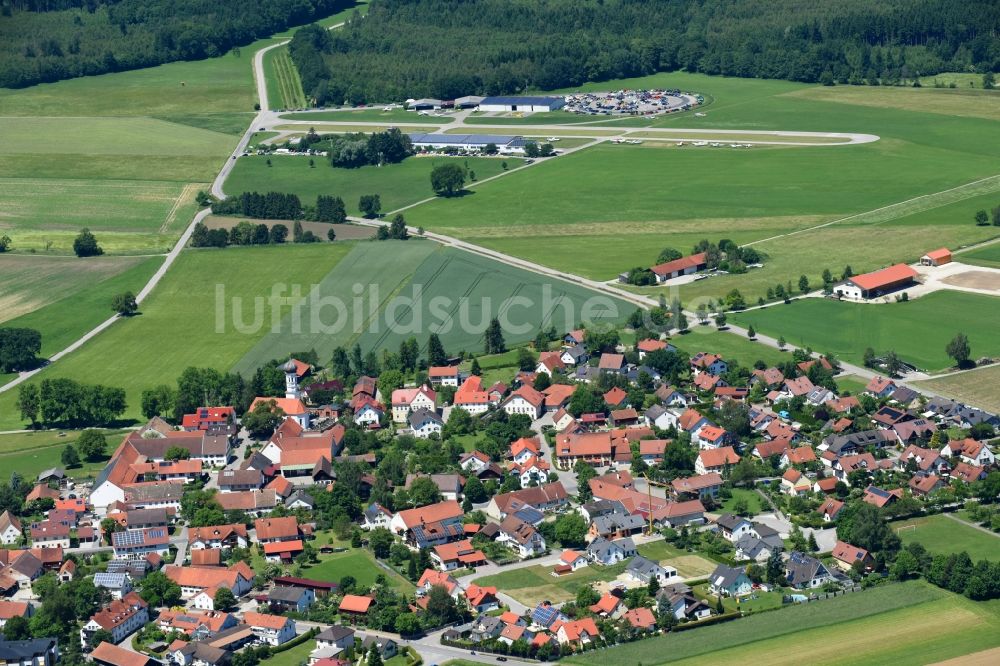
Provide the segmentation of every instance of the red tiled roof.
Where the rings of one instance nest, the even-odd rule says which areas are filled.
[[[852,283],[865,290],[868,291],[892,285],[902,281],[915,279],[917,275],[916,271],[906,264],[897,264],[886,268],[866,274],[855,276],[849,279]]]
[[[650,270],[659,275],[665,275],[693,268],[706,264],[706,253],[698,253],[653,266]]]
[[[709,449],[701,451],[698,456],[702,461],[703,466],[707,468],[718,467],[725,465],[726,463],[735,464],[739,462],[741,458],[732,447],[728,446],[714,449]]]
[[[346,594],[340,604],[338,610],[356,613],[367,613],[370,607],[374,602],[373,597]]]

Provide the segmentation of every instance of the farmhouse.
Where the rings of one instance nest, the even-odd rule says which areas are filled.
[[[650,270],[655,274],[657,282],[661,283],[680,276],[692,274],[707,268],[706,256],[705,252],[696,254],[653,266]]]
[[[521,136],[488,135],[484,134],[453,134],[431,133],[416,133],[408,135],[414,147],[420,149],[444,150],[449,148],[467,151],[483,151],[488,145],[493,144],[501,154],[524,154],[526,140]]]
[[[536,96],[488,96],[481,100],[478,107],[480,111],[489,112],[543,112],[552,111],[562,108],[565,104],[564,98],[560,97]]]
[[[833,289],[834,293],[841,297],[858,300],[874,298],[895,291],[913,284],[917,275],[915,270],[904,264],[898,264],[870,273],[851,277],[834,285]]]

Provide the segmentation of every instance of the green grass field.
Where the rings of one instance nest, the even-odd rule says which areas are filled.
[[[509,169],[515,169],[523,163],[521,159],[420,157],[411,157],[400,163],[380,167],[370,166],[354,169],[332,168],[323,158],[317,158],[312,169],[304,157],[275,155],[270,157],[272,166],[268,167],[264,156],[253,156],[240,159],[224,186],[227,194],[236,194],[246,191],[279,191],[296,193],[306,203],[313,204],[317,195],[326,194],[342,196],[350,215],[360,214],[358,204],[361,194],[380,194],[383,213],[435,196],[430,184],[430,174],[434,166],[452,160],[468,168],[480,180],[503,172],[502,163],[506,162]],[[480,195],[474,190],[464,198],[472,199]]]
[[[994,243],[957,255],[959,261],[966,263],[994,268],[1000,268],[1000,243]]]
[[[264,59],[264,67],[270,103],[273,99],[273,105],[280,105],[280,108],[302,108],[306,106],[306,100],[297,70],[291,60],[287,47],[278,47],[265,54]]]
[[[719,354],[729,361],[735,361],[744,367],[751,368],[757,360],[762,360],[770,367],[786,361],[790,358],[790,353],[780,351],[771,347],[751,341],[744,337],[725,332],[719,332],[712,324],[705,326],[693,326],[687,335],[674,335],[671,341],[676,347],[692,356],[702,351]]]
[[[991,535],[942,514],[893,522],[892,526],[905,544],[913,542],[921,543],[932,554],[948,554],[967,551],[974,562],[983,559],[996,560],[1000,551],[1000,536]]]
[[[315,641],[308,640],[301,644],[279,653],[272,655],[259,663],[269,666],[300,666],[305,663],[308,663],[310,653],[317,647]]]
[[[79,350],[39,373],[34,381],[56,376],[126,388],[129,407],[126,417],[140,419],[140,395],[142,390],[163,383],[173,383],[182,371],[188,366],[211,367],[226,371],[264,336],[270,320],[257,331],[251,326],[253,299],[270,297],[274,285],[304,285],[303,294],[351,250],[351,243],[322,243],[314,245],[232,248],[220,251],[200,250],[184,252],[144,304],[140,316],[118,322]],[[14,405],[18,391],[0,393],[0,431],[23,426]],[[232,323],[234,298],[243,303],[243,319],[248,325],[246,334],[236,331]],[[224,290],[225,313],[230,316],[217,323],[216,302],[217,286]],[[155,355],[156,363],[150,362],[151,354]]]
[[[1000,412],[1000,364],[972,371],[921,381],[914,384],[992,412]]]
[[[307,577],[323,581],[338,582],[344,577],[349,575],[354,577],[360,587],[367,587],[373,585],[377,576],[381,573],[391,582],[392,586],[401,592],[408,593],[413,591],[414,586],[396,573],[385,570],[377,565],[367,550],[354,549],[330,555],[322,555],[320,563],[310,566],[304,570]]]
[[[14,256],[0,259],[0,277],[12,290],[0,298],[0,312],[14,317],[0,322],[0,326],[33,328],[42,334],[42,356],[47,357],[62,349],[112,315],[111,302],[114,295],[128,291],[137,294],[163,261],[159,258],[93,258],[85,260],[65,257],[49,259]],[[14,275],[6,274],[12,268]]]
[[[977,603],[919,582],[887,586],[803,606],[794,606],[720,624],[633,643],[607,650],[570,657],[567,661],[575,664],[640,663],[648,666],[667,663],[696,664],[798,664],[807,654],[810,664],[926,664],[991,648],[999,643],[996,632],[1000,625],[1000,607],[995,602]],[[955,622],[941,623],[941,617],[950,617]]]
[[[945,352],[946,346],[956,333],[963,332],[968,336],[974,356],[994,355],[1000,353],[1000,339],[994,334],[1000,322],[1000,300],[992,297],[953,291],[939,291],[905,303],[873,304],[858,304],[815,298],[800,299],[789,305],[778,304],[765,309],[733,314],[732,322],[744,327],[752,324],[756,330],[772,337],[784,336],[789,343],[798,346],[808,346],[817,351],[833,353],[836,357],[855,364],[862,364],[864,349],[870,347],[880,354],[893,348],[902,359],[930,372],[938,372],[954,365]],[[921,331],[919,336],[913,335],[913,331]]]
[[[698,111],[705,117],[683,112],[652,120],[634,119],[612,120],[587,127],[618,126],[671,128],[861,132],[879,135],[881,140],[866,145],[812,148],[707,149],[645,146],[600,146],[557,159],[482,187],[474,199],[423,203],[410,213],[414,223],[589,278],[608,279],[633,266],[650,264],[665,245],[686,251],[702,238],[729,238],[739,243],[753,243],[768,255],[764,268],[742,275],[725,276],[680,287],[683,299],[717,298],[736,286],[753,301],[770,287],[805,274],[817,283],[824,267],[838,272],[849,263],[857,272],[920,256],[929,246],[964,246],[996,236],[997,230],[973,226],[970,215],[1000,193],[1000,178],[956,188],[998,174],[981,137],[1000,135],[994,121],[996,96],[989,92],[918,89],[823,88],[787,82],[724,78],[677,73],[581,86],[588,89],[667,86],[706,93],[710,103]],[[509,118],[512,124],[532,120]],[[840,219],[834,226],[814,228]]]
[[[763,501],[759,494],[755,491],[751,490],[736,488],[730,490],[732,496],[723,503],[721,509],[722,512],[734,512],[736,503],[741,499],[745,501],[749,510],[751,515],[755,515],[761,513],[764,508]]]
[[[431,115],[424,116],[412,111],[407,111],[403,109],[392,109],[387,111],[380,107],[373,106],[368,108],[346,108],[335,110],[314,111],[306,113],[283,113],[280,118],[286,120],[304,120],[320,122],[326,121],[347,122],[372,122],[399,123],[441,124],[449,123],[451,119],[447,117],[439,117]]]
[[[428,241],[412,240],[405,242],[358,243],[349,255],[320,281],[302,310],[301,319],[309,324],[296,334],[290,317],[253,347],[235,367],[242,372],[249,372],[263,362],[295,350],[315,348],[321,357],[327,357],[336,346],[351,347],[356,341],[365,350],[398,349],[401,342],[412,335],[424,346],[430,331],[437,332],[449,353],[476,352],[483,348],[483,332],[492,315],[500,318],[508,345],[533,339],[540,326],[566,330],[582,320],[621,320],[635,308],[625,303],[597,295],[582,287],[553,280],[473,254],[447,248]],[[332,298],[345,305],[348,311],[343,312],[323,304]],[[364,316],[359,318],[352,313],[359,302]]]
[[[34,480],[41,471],[54,467],[62,467],[61,454],[64,448],[75,443],[79,433],[74,431],[39,431],[33,432],[0,434],[0,463],[5,469],[16,470],[29,482]],[[78,467],[66,469],[67,475],[76,480],[92,478],[106,465],[107,455],[101,460],[90,462],[84,462]],[[123,434],[121,431],[105,431],[109,453],[117,446]]]
[[[686,579],[700,578],[708,575],[715,570],[717,565],[701,556],[692,554],[678,549],[664,541],[654,541],[638,546],[637,551],[641,556],[657,561],[663,565],[675,568],[680,576]]]
[[[612,581],[625,570],[625,562],[606,567],[597,565],[585,567],[577,571],[557,578],[551,575],[552,567],[539,565],[506,571],[502,573],[475,579],[475,583],[485,586],[495,586],[528,607],[532,607],[545,600],[555,603],[565,602],[575,598],[577,591],[583,587],[590,587],[600,582]]]

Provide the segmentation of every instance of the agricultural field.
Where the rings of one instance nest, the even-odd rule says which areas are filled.
[[[1000,268],[1000,243],[994,243],[959,254],[957,260],[966,263],[994,268]]]
[[[114,295],[128,291],[138,293],[162,262],[162,258],[118,258],[102,257],[83,260],[69,257],[32,257],[14,255],[0,259],[0,280],[10,289],[0,299],[0,313],[11,318],[0,320],[0,326],[33,328],[42,334],[42,357],[51,356],[112,315],[111,302]]]
[[[295,350],[315,348],[321,358],[327,358],[335,347],[360,344],[363,350],[398,349],[400,342],[413,335],[424,346],[429,332],[437,332],[449,353],[481,351],[483,333],[493,315],[512,324],[504,329],[508,345],[533,339],[540,327],[567,330],[580,321],[621,321],[634,307],[569,283],[553,280],[482,257],[415,238],[405,243],[395,242],[360,243],[314,287],[301,311],[301,321],[311,323],[296,334],[290,317],[260,340],[234,367],[241,372],[249,372],[263,362]],[[335,301],[345,304],[345,311],[323,304]],[[358,307],[364,316],[353,315]]]
[[[306,203],[313,204],[318,194],[342,196],[350,215],[359,215],[358,202],[361,196],[367,194],[380,194],[383,214],[434,196],[430,183],[430,174],[434,167],[449,160],[457,160],[480,180],[502,173],[504,162],[512,171],[524,163],[518,158],[475,158],[411,157],[400,163],[380,167],[368,166],[355,169],[332,168],[323,158],[315,158],[313,168],[306,157],[273,155],[269,157],[255,156],[240,158],[224,186],[226,192],[231,195],[247,191],[278,191],[295,193]],[[477,188],[461,198],[473,198],[479,194]],[[271,166],[266,166],[269,158]]]
[[[963,332],[968,336],[974,357],[1000,354],[1000,339],[994,334],[1000,324],[1000,302],[997,298],[961,292],[939,291],[905,303],[861,304],[816,298],[800,299],[789,305],[778,304],[767,308],[732,314],[733,323],[745,327],[752,325],[757,331],[776,338],[783,335],[790,344],[832,354],[837,358],[860,366],[865,348],[870,347],[880,354],[893,348],[901,359],[929,372],[940,372],[952,366],[953,362],[945,352],[945,347],[957,332]],[[921,331],[920,336],[914,336],[912,331]]]
[[[717,353],[730,362],[735,361],[745,367],[751,368],[757,360],[762,360],[770,367],[787,361],[791,356],[790,352],[783,352],[732,333],[720,332],[712,324],[705,326],[695,326],[685,335],[674,335],[670,342],[680,350],[692,356],[700,352]]]
[[[1000,412],[1000,365],[995,365],[968,372],[963,372],[913,383],[917,386],[925,388],[992,412]]]
[[[891,524],[905,545],[914,542],[922,544],[931,554],[948,554],[967,551],[974,562],[983,559],[996,560],[1000,547],[1000,535],[990,534],[945,515],[935,515],[898,521]]]
[[[998,643],[996,632],[1000,625],[1000,606],[993,602],[974,602],[919,581],[886,586],[802,606],[789,607],[736,620],[568,658],[568,664],[640,663],[649,666],[668,663],[692,664],[800,663],[805,653],[814,664],[926,664],[995,647]],[[849,650],[842,640],[831,640],[830,636],[849,636]],[[942,623],[940,617],[948,617],[955,622]]]
[[[304,108],[307,104],[301,81],[296,68],[291,59],[287,46],[273,49],[265,54],[263,63],[269,98],[269,104],[280,105],[280,108]]]
[[[129,408],[124,418],[140,419],[140,397],[142,390],[164,383],[172,384],[186,367],[195,366],[228,370],[266,333],[267,324],[262,323],[259,330],[248,324],[254,320],[251,310],[255,298],[266,299],[275,285],[305,285],[303,294],[351,250],[352,243],[276,246],[184,251],[142,307],[140,316],[118,322],[77,351],[38,374],[32,381],[53,377],[68,377],[90,383],[99,383],[126,388]],[[0,393],[0,431],[23,427],[15,406],[17,394],[17,390]],[[232,324],[233,302],[242,303],[242,318],[248,325],[239,333]],[[218,316],[215,308],[217,289],[224,290],[225,309]],[[149,362],[155,349],[156,363]],[[201,307],[193,308],[191,303],[202,303]]]
[[[984,148],[983,136],[1000,136],[993,120],[993,93],[979,91],[967,114],[955,115],[953,91],[928,89],[823,88],[787,82],[731,79],[677,73],[585,86],[591,88],[674,86],[707,94],[710,102],[698,111],[706,115],[674,114],[650,121],[630,119],[608,121],[601,125],[719,129],[858,132],[880,135],[880,141],[862,145],[807,148],[700,149],[691,147],[599,146],[535,166],[527,172],[484,185],[473,199],[428,202],[412,209],[410,218],[416,224],[566,271],[596,279],[609,279],[636,265],[650,265],[664,245],[687,251],[701,238],[751,243],[767,255],[763,269],[705,280],[678,289],[683,299],[717,298],[736,287],[753,301],[775,284],[806,274],[816,284],[824,267],[838,272],[849,263],[857,273],[898,260],[915,259],[931,246],[959,247],[991,238],[998,230],[973,225],[971,214],[1000,190],[995,165]]]

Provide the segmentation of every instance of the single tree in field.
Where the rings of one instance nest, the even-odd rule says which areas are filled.
[[[803,274],[799,279],[798,285],[800,293],[804,294],[809,291],[809,281],[807,276]]]
[[[689,327],[689,323],[686,316],[682,311],[676,316],[675,323],[678,330],[683,333],[687,331]]]
[[[697,308],[696,313],[698,319],[700,324],[705,324],[708,319],[708,312],[707,307],[705,303],[700,303]]]
[[[134,294],[130,291],[115,295],[112,300],[112,307],[115,312],[124,317],[132,316],[138,312],[138,306]]]
[[[975,221],[977,226],[987,226],[989,223],[989,218],[988,214],[986,210],[978,210],[975,214]]]
[[[380,194],[371,194],[369,195],[361,195],[359,202],[359,209],[365,218],[373,218],[377,217],[381,209]]]
[[[465,173],[461,166],[455,163],[446,163],[434,167],[430,176],[432,188],[437,195],[447,197],[451,197],[456,195],[463,190],[465,179]]]
[[[954,359],[958,367],[968,367],[971,354],[971,348],[967,336],[960,332],[950,341],[946,347],[946,351],[947,355]]]
[[[786,345],[786,341],[784,337],[780,335],[777,341],[778,348],[783,351],[785,349]]]
[[[327,232],[327,236],[328,240],[332,242],[336,239],[336,233],[334,229],[330,228]]]
[[[490,354],[498,354],[506,351],[506,346],[501,326],[497,318],[493,318],[491,321],[485,334],[485,353]]]
[[[0,253],[8,251],[12,242],[10,237],[5,234],[0,236]]]
[[[68,444],[64,448],[61,455],[61,461],[64,466],[68,468],[73,468],[79,466],[80,462],[79,456],[75,448]]]
[[[104,455],[106,451],[106,438],[100,431],[87,429],[83,431],[76,442],[77,449],[81,457],[86,460],[92,461],[97,459]]]
[[[473,358],[470,368],[470,374],[477,376],[482,376],[482,371],[477,358]]]
[[[715,316],[715,323],[718,329],[723,329],[726,327],[727,319],[726,314],[721,312]]]
[[[753,326],[751,325],[750,325],[747,332],[748,336],[750,339],[754,339],[756,336],[756,332]]]
[[[995,77],[994,72],[990,71],[983,74],[982,81],[983,88],[987,90],[995,89]]]
[[[73,246],[75,254],[79,257],[83,257],[98,256],[103,254],[103,249],[99,246],[97,241],[93,234],[87,228],[83,228],[74,241]]]

